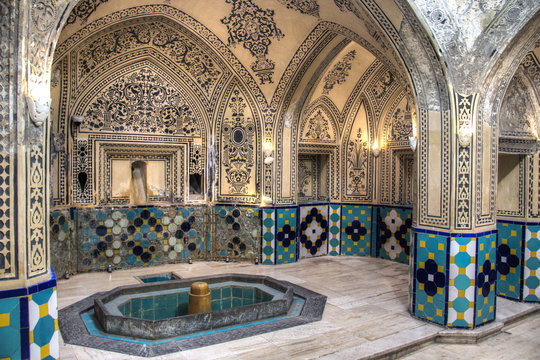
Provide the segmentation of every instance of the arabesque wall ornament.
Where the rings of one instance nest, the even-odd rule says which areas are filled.
[[[186,100],[169,84],[165,80],[148,68],[133,72],[115,81],[100,92],[88,107],[85,114],[86,119],[83,128],[89,130],[99,130],[119,132],[166,134],[171,134],[187,136],[200,136],[201,132],[200,125],[194,118],[190,109],[186,104]]]
[[[239,90],[234,90],[229,105],[232,117],[224,119],[222,130],[222,164],[225,169],[225,176],[233,194],[243,195],[247,194],[247,186],[252,177],[252,173],[255,162],[255,154],[254,141],[256,130],[252,118],[246,117],[244,113],[247,105],[242,94]]]
[[[352,62],[356,56],[356,50],[352,50],[345,55],[340,61],[336,63],[330,72],[325,76],[324,81],[323,94],[329,94],[336,84],[341,84],[345,82],[348,76],[352,66]]]
[[[235,45],[242,42],[244,48],[248,50],[256,59],[251,68],[259,77],[261,84],[269,83],[273,83],[272,77],[275,66],[274,62],[267,58],[269,45],[271,44],[271,38],[280,39],[285,36],[275,23],[273,15],[275,11],[267,9],[261,9],[250,0],[225,0],[225,2],[233,6],[230,16],[221,19],[221,22],[227,26],[227,30],[229,35],[228,40],[229,45]]]

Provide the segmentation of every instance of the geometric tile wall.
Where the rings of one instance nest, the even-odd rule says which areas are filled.
[[[296,206],[291,208],[277,208],[276,211],[275,246],[276,252],[276,264],[292,263],[297,261],[297,244],[298,232],[297,219],[298,219]]]
[[[390,207],[366,205],[334,204],[323,204],[314,206],[269,207],[207,206],[139,207],[111,208],[77,208],[54,210],[50,213],[52,264],[59,277],[69,273],[106,269],[109,264],[114,268],[155,265],[185,261],[189,258],[195,259],[223,259],[227,256],[232,260],[254,261],[256,257],[264,264],[282,264],[294,262],[302,258],[325,255],[376,256],[404,263],[409,263],[412,209],[405,207]]]
[[[421,229],[414,230],[412,249],[414,250],[411,276],[412,284],[411,294],[412,300],[410,306],[415,316],[446,326],[456,328],[472,328],[495,320],[497,274],[496,270],[497,252],[497,230],[474,234],[454,234]]]
[[[523,301],[540,302],[540,226],[536,225],[528,225],[525,234],[524,259],[523,284]]]
[[[540,275],[538,272],[540,269],[540,225],[537,223],[529,223],[504,220],[497,221],[497,227],[499,234],[497,241],[497,295],[503,296],[512,299],[527,302],[540,302]]]
[[[113,267],[126,268],[136,266],[145,266],[178,261],[189,258],[202,259],[207,257],[205,221],[199,221],[205,218],[205,211],[207,207],[198,206],[164,208],[150,207],[128,208],[113,209],[109,208],[87,209],[79,209],[77,215],[79,246],[78,271],[84,271],[102,269],[106,269],[109,264]]]
[[[337,256],[341,254],[340,240],[341,236],[340,232],[341,226],[340,227],[341,217],[341,206],[336,204],[329,204],[329,233],[328,251],[329,255],[333,256]]]
[[[59,341],[57,303],[56,278],[53,270],[51,279],[27,288],[22,288],[0,291],[0,359],[59,359]]]
[[[523,231],[523,226],[520,224],[502,221],[504,222],[497,222],[498,237],[497,244],[497,267],[498,271],[497,284],[497,294],[515,300],[522,300],[522,290],[523,286],[522,279],[522,255]]]
[[[276,249],[275,248],[274,234],[276,233],[275,229],[276,223],[276,210],[273,208],[262,208],[262,236],[261,243],[262,255],[261,264],[268,265],[275,264]]]
[[[379,215],[381,220],[379,226],[379,257],[407,264],[409,264],[411,238],[412,212],[412,208],[392,207],[379,207]]]
[[[476,270],[476,257],[477,239],[474,237],[452,237],[450,241],[450,257],[449,261],[450,265],[449,272],[448,297],[448,314],[447,325],[452,327],[461,328],[474,327],[475,284]]]
[[[298,242],[299,254],[300,259],[325,255],[328,253],[328,205],[317,205],[313,206],[301,206],[299,212],[300,212],[299,227],[299,238]]]
[[[215,221],[215,233],[216,235],[210,245],[211,253],[214,259],[229,257],[232,260],[244,260],[253,261],[258,257],[260,249],[260,235],[261,221],[259,215],[259,208],[253,207],[227,206],[216,206],[215,211],[213,216]]]
[[[371,228],[373,206],[347,205],[343,205],[341,211],[341,252],[343,255],[354,256],[370,256],[371,252],[372,235]]]
[[[416,239],[414,261],[414,297],[413,301],[414,315],[432,321],[441,325],[446,325],[446,305],[448,269],[447,264],[447,253],[448,237],[441,235],[429,233],[417,232]]]
[[[77,272],[77,253],[78,253],[76,241],[76,216],[77,212],[73,209],[65,209],[61,210],[55,210],[50,213],[50,250],[51,260],[56,276],[63,277],[67,273],[73,274]]]
[[[497,277],[496,268],[496,233],[493,233],[477,237],[477,260],[476,269],[477,273],[476,282],[475,319],[475,326],[494,320],[495,316],[495,305],[496,297],[495,286]]]

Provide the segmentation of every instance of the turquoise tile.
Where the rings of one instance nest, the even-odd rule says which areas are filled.
[[[221,291],[222,291],[222,297],[225,298],[230,298],[231,296],[231,287],[229,286],[225,287],[223,287]]]
[[[421,233],[417,233],[416,236],[417,255],[415,271],[415,303],[414,314],[419,317],[444,325],[445,325],[446,309],[447,274],[446,270],[447,266],[446,260],[447,244],[447,237],[440,235]]]
[[[354,256],[369,256],[371,247],[372,237],[371,226],[372,228],[372,206],[363,206],[343,205],[341,211],[341,252],[343,255]]]
[[[297,223],[297,208],[282,208],[276,209],[276,227],[275,231],[276,235],[276,264],[282,264],[295,262],[297,261],[296,246],[298,234]]]
[[[141,301],[141,309],[144,311],[155,308],[154,307],[154,297],[152,296],[153,297],[142,298]]]
[[[242,288],[238,287],[232,287],[232,297],[235,298],[242,298]]]
[[[495,288],[497,277],[496,267],[497,237],[496,233],[477,238],[477,248],[478,250],[476,272],[477,272],[476,285],[476,303],[475,326],[494,320],[495,316]]]
[[[497,258],[497,295],[501,295],[513,299],[520,300],[521,296],[522,253],[522,247],[523,229],[522,225],[502,222],[497,222],[498,235],[497,244],[498,251]]]

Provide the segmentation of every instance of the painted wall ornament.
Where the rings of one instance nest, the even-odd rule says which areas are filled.
[[[78,3],[70,14],[67,20],[67,24],[74,24],[79,17],[81,20],[81,24],[85,24],[90,15],[95,12],[98,6],[104,3],[108,2],[108,0],[83,0]]]
[[[222,142],[223,146],[222,157],[222,163],[225,170],[225,177],[233,194],[247,194],[247,186],[252,177],[252,173],[255,162],[255,158],[254,139],[256,130],[252,119],[245,116],[244,111],[247,106],[243,94],[238,90],[234,90],[229,103],[229,107],[231,111],[231,118],[225,118],[222,129]]]
[[[216,65],[209,54],[197,43],[170,25],[157,21],[152,21],[130,25],[108,33],[88,43],[78,54],[78,71],[77,76],[79,80],[90,74],[102,64],[114,57],[135,49],[150,46],[166,55],[191,76],[207,94],[210,94],[222,73]]]
[[[350,141],[348,145],[347,172],[348,179],[347,180],[347,189],[349,194],[355,195],[364,193],[367,187],[367,163],[369,150],[367,141],[363,140],[361,128],[359,128],[355,139]]]
[[[273,16],[275,11],[267,9],[261,9],[250,0],[226,0],[226,3],[232,4],[233,8],[229,17],[222,18],[221,22],[227,26],[227,30],[229,35],[228,40],[229,45],[235,45],[241,43],[256,59],[251,68],[259,77],[261,84],[269,83],[273,83],[272,77],[275,66],[274,62],[267,58],[269,45],[271,44],[271,39],[281,39],[284,35],[275,22]]]
[[[162,134],[171,134],[189,136],[197,136],[201,134],[200,126],[193,116],[186,102],[173,86],[149,68],[143,68],[118,79],[98,93],[98,94],[86,109],[84,128],[90,130],[97,130],[138,133],[143,132]]]
[[[306,123],[302,138],[305,140],[311,140],[320,141],[331,140],[328,123],[328,119],[324,115],[320,109],[313,115],[315,116],[310,117]]]
[[[351,69],[352,63],[356,56],[356,50],[352,50],[345,55],[340,61],[336,63],[330,72],[325,76],[324,81],[323,93],[328,94],[333,89],[336,84],[341,84],[345,82],[348,76]]]
[[[319,17],[319,5],[317,0],[277,0],[281,3],[287,6],[287,8],[296,10],[303,14]]]

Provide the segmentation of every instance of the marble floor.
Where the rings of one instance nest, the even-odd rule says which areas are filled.
[[[138,283],[136,276],[173,272],[183,278],[224,273],[242,273],[272,276],[276,279],[290,281],[328,297],[322,321],[206,347],[153,358],[154,359],[304,359],[323,358],[344,360],[349,359],[399,358],[410,359],[503,359],[507,358],[540,359],[540,305],[520,304],[499,298],[497,322],[474,332],[466,330],[455,332],[412,318],[407,311],[408,301],[408,266],[386,260],[363,257],[326,257],[303,260],[297,263],[275,266],[214,262],[196,262],[192,264],[178,264],[118,271],[82,274],[58,282],[58,305],[60,309],[97,292],[109,290],[118,286]],[[66,344],[61,340],[61,358],[65,360],[82,359],[118,360],[139,358],[126,355]],[[479,344],[442,344],[441,338],[447,341],[473,341],[482,338]]]

